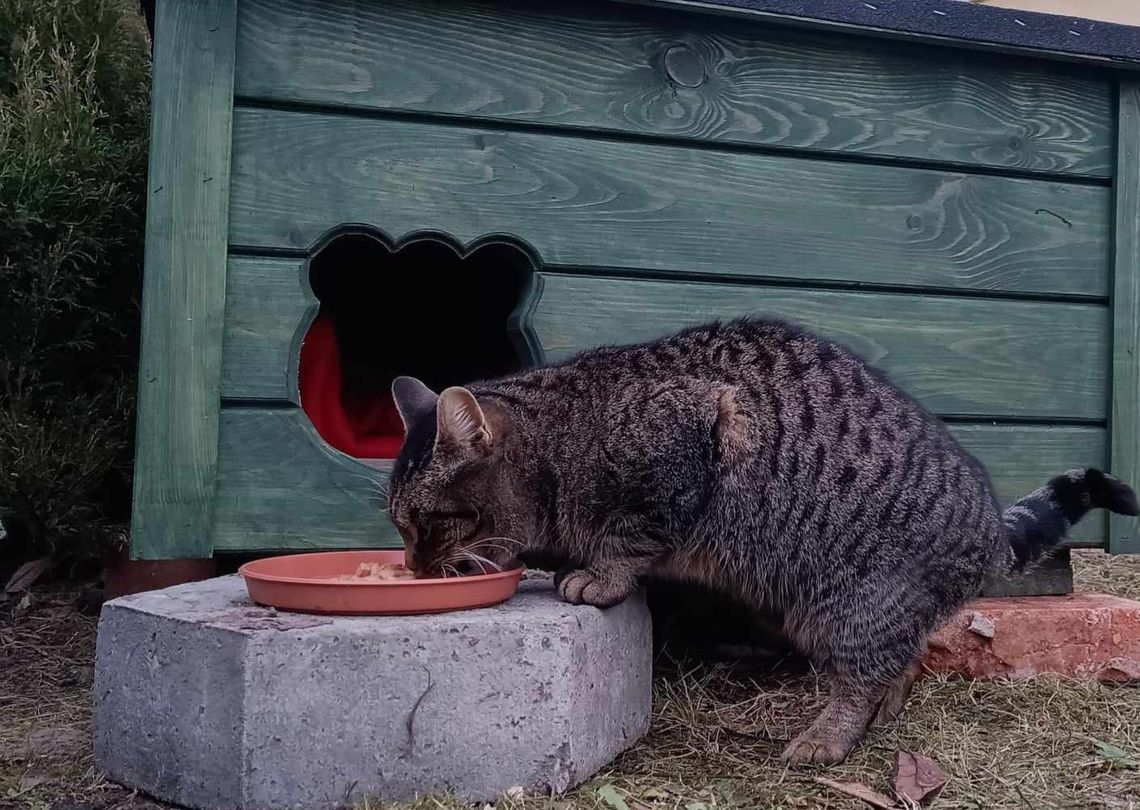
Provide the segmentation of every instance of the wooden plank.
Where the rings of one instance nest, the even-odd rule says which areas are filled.
[[[210,556],[209,525],[215,483],[225,284],[235,22],[234,0],[161,0],[156,11],[152,113],[142,329],[131,551],[135,558],[156,559]]]
[[[953,48],[977,54],[1002,55],[1072,63],[1130,72],[1140,70],[1140,61],[1109,37],[1101,39],[1094,47],[1071,45],[1069,40],[1062,45],[1038,42],[1034,36],[1025,36],[1012,30],[988,32],[986,39],[965,35],[955,26],[940,31],[944,17],[912,18],[904,22],[894,8],[889,17],[879,16],[873,23],[854,20],[861,10],[845,3],[844,13],[832,11],[804,17],[802,5],[786,10],[765,9],[729,0],[611,0],[617,2],[658,9],[692,11],[750,23],[769,22],[811,30],[839,33],[880,40],[883,47],[892,47],[887,43],[899,42],[931,48]],[[871,10],[878,12],[880,7],[866,3]],[[929,6],[916,6],[920,15]],[[1097,22],[1079,21],[1096,28]]]
[[[621,279],[543,273],[541,295],[528,314],[532,331],[548,360],[560,360],[592,345],[646,341],[691,324],[752,314],[786,318],[843,342],[869,361],[887,370],[898,384],[942,415],[1105,420],[1108,391],[1108,310],[1105,306],[1031,301],[1000,301],[941,296],[843,292],[721,284]],[[312,300],[297,279],[298,259],[233,259],[230,267],[222,393],[224,397],[296,401],[296,365],[299,329]]]
[[[478,1],[440,4],[406,0],[379,5],[367,0],[253,0],[243,3],[239,21],[237,92],[247,97],[428,113],[732,144],[743,144],[1095,176],[1112,174],[1112,101],[1109,80],[1048,69],[1040,63],[996,61],[949,51],[890,47],[860,39],[811,36],[774,27],[740,26],[713,19],[577,3],[510,4]]]
[[[231,399],[257,399],[299,403],[298,366],[301,342],[319,307],[319,302],[312,293],[308,283],[304,260],[234,256],[229,259],[226,284],[226,309],[221,377],[221,396]]]
[[[219,461],[219,485],[212,537],[217,550],[302,549],[400,546],[399,538],[384,514],[382,490],[385,472],[367,467],[323,445],[300,409],[223,408]],[[1000,495],[1007,503],[1035,488],[1061,468],[1104,461],[1105,431],[1095,428],[958,425],[953,428],[965,446],[988,464]],[[1080,545],[1103,543],[1103,524],[1089,519],[1074,536]]]
[[[301,410],[244,408],[223,408],[218,471],[218,491],[211,537],[216,550],[356,548],[361,547],[400,547],[399,535],[385,515],[386,501],[382,490],[388,473],[366,466],[325,445]]]
[[[1109,361],[1105,341],[1108,330],[1108,310],[1102,306],[1045,302],[981,300],[957,297],[845,292],[555,275],[545,275],[542,295],[531,322],[550,360],[562,359],[592,345],[649,340],[690,324],[751,314],[785,318],[844,343],[869,362],[886,370],[898,384],[938,414],[954,415],[1105,419]]]
[[[1110,189],[1051,182],[787,158],[514,132],[506,133],[427,124],[241,108],[235,113],[231,243],[262,248],[309,248],[328,230],[344,223],[368,223],[396,236],[427,229],[444,231],[465,242],[494,232],[517,235],[547,263],[689,273],[776,277],[836,282],[1107,296]]]
[[[973,454],[987,467],[1001,503],[1006,506],[1039,487],[1056,474],[1072,469],[1092,466],[1102,469],[1107,455],[1107,438],[1105,429],[1091,427],[961,424],[951,424],[950,429],[966,449]],[[1107,517],[1103,511],[1089,515],[1076,526],[1070,538],[1070,546],[1105,546]]]
[[[1112,300],[1113,326],[1113,364],[1111,430],[1111,471],[1134,486],[1140,487],[1140,81],[1122,81],[1119,88],[1119,110],[1117,156],[1118,177],[1115,188],[1115,241],[1114,286]],[[1109,550],[1114,553],[1140,553],[1140,520],[1114,514],[1111,520]]]

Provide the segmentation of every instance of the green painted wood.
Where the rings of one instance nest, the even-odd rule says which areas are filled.
[[[298,409],[222,408],[218,487],[211,538],[216,550],[305,549],[400,546],[402,541],[385,514],[386,500],[382,493],[387,473],[366,466],[333,449],[320,440],[308,419]]]
[[[609,0],[615,2],[669,11],[678,10],[706,14],[748,23],[774,23],[780,26],[792,26],[808,30],[830,32],[874,40],[879,47],[890,48],[901,42],[939,51],[945,48],[957,49],[974,54],[1002,55],[1092,66],[1096,68],[1133,72],[1140,71],[1140,62],[1095,54],[1034,45],[1013,44],[1007,41],[979,39],[949,27],[944,35],[860,24],[819,17],[798,17],[775,11],[767,11],[743,5],[731,5],[703,0]]]
[[[156,11],[147,225],[131,554],[142,560],[210,556],[209,525],[215,483],[225,281],[235,24],[234,0],[160,0]]]
[[[223,408],[219,458],[219,484],[212,536],[216,550],[303,549],[400,546],[399,538],[384,513],[383,482],[386,473],[356,462],[324,445],[300,409]],[[967,448],[988,464],[1001,498],[1008,502],[1036,488],[1059,468],[1103,462],[1105,451],[1104,430],[1094,428],[957,425],[953,429]],[[1081,545],[1103,544],[1103,524],[1092,520],[1082,523],[1074,538]]]
[[[260,399],[299,403],[298,366],[301,341],[320,305],[308,285],[304,260],[294,259],[239,257],[229,258],[226,283],[226,308],[221,376],[221,396],[233,399]]]
[[[548,275],[532,321],[550,360],[558,360],[591,345],[647,340],[710,319],[756,314],[787,318],[844,343],[870,362],[886,370],[898,384],[938,414],[953,415],[1104,419],[1108,384],[1108,311],[1106,306],[1029,301],[998,301],[954,297],[822,291],[554,275]]]
[[[1106,431],[1096,427],[953,424],[949,428],[966,449],[977,457],[987,467],[1001,503],[1006,506],[1041,486],[1050,478],[1069,469],[1103,465],[1108,453]],[[1107,521],[1103,511],[1089,515],[1077,525],[1071,535],[1069,546],[1105,546]]]
[[[637,280],[542,273],[542,291],[527,317],[547,359],[558,360],[593,345],[647,340],[707,320],[754,314],[788,318],[845,343],[871,362],[886,369],[898,383],[936,412],[946,415],[1105,419],[1108,393],[1108,309],[1096,305],[758,287],[729,284]],[[225,397],[296,401],[296,357],[312,298],[297,278],[302,262],[291,259],[231,259],[222,391]]]
[[[498,133],[458,127],[242,108],[235,112],[231,243],[265,248],[309,248],[328,230],[347,221],[374,225],[393,235],[435,228],[467,241],[490,233],[512,233],[532,245],[545,263],[687,273],[708,273],[969,290],[1005,290],[1107,296],[1110,189],[1093,186],[798,159],[514,132]]]
[[[706,17],[670,15],[578,3],[426,2],[407,0],[378,4],[364,0],[250,0],[242,3],[238,33],[238,93],[262,99],[408,111],[706,141],[721,144],[746,144],[1096,176],[1112,174],[1112,103],[1110,82],[1025,62],[998,61],[952,51],[888,46],[863,39],[812,36],[779,28],[737,25]]]
[[[1134,486],[1140,487],[1140,81],[1122,81],[1119,90],[1119,110],[1117,156],[1118,177],[1115,188],[1115,241],[1114,284],[1112,300],[1113,326],[1113,364],[1111,430],[1111,470]],[[1110,551],[1114,553],[1140,553],[1140,520],[1114,514],[1110,522]]]

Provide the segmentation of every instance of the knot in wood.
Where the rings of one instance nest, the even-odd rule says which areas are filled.
[[[673,83],[684,87],[695,88],[703,84],[706,78],[705,68],[699,56],[689,47],[682,45],[670,46],[665,52],[664,57],[665,70],[668,77]]]

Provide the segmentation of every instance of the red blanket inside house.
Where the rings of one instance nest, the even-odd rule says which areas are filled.
[[[368,459],[396,458],[403,441],[403,426],[390,394],[365,396],[345,389],[335,331],[331,317],[319,313],[302,344],[299,369],[301,405],[322,438],[333,447],[353,457]]]

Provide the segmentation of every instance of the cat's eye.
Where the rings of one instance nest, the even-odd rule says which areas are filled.
[[[432,542],[455,542],[461,544],[469,542],[475,538],[483,528],[479,513],[473,510],[445,511],[426,514],[428,536],[432,538]]]

